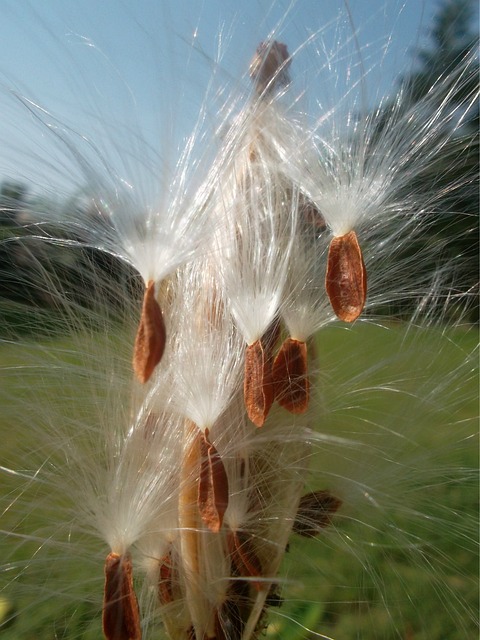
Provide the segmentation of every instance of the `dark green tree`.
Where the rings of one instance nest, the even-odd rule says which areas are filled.
[[[429,129],[429,138],[424,140],[421,152],[430,158],[423,170],[406,180],[405,192],[399,194],[407,199],[418,197],[420,201],[434,203],[424,215],[421,235],[405,249],[406,257],[429,255],[437,263],[428,265],[430,269],[442,269],[442,265],[448,265],[443,274],[451,292],[449,303],[450,312],[464,314],[466,309],[470,321],[478,321],[479,313],[479,150],[479,73],[478,50],[479,37],[475,17],[478,10],[476,0],[442,0],[434,18],[427,45],[413,52],[414,59],[410,72],[399,79],[398,98],[377,111],[374,118],[376,123],[371,148],[375,149],[388,127],[413,127],[421,137],[427,120],[433,117],[436,127]],[[417,305],[414,299],[401,302],[395,311],[400,314]],[[408,164],[400,170],[409,172]],[[442,113],[441,117],[435,120],[435,114]]]
[[[458,294],[459,301],[465,293],[464,301],[469,309],[471,319],[478,321],[479,311],[478,295],[479,263],[479,109],[478,95],[479,91],[478,35],[477,24],[478,5],[476,0],[444,0],[436,14],[430,34],[430,46],[417,51],[418,70],[404,80],[410,99],[414,103],[422,99],[436,82],[442,89],[435,92],[438,102],[446,101],[452,109],[456,108],[463,123],[458,133],[449,140],[441,157],[431,168],[429,178],[435,181],[436,188],[443,190],[445,196],[441,201],[430,229],[432,240],[438,239],[444,243],[446,252],[455,266],[453,288]],[[467,60],[469,67],[453,90],[447,78],[456,78],[463,70]]]
[[[0,187],[0,225],[11,225],[16,223],[16,217],[20,211],[24,208],[28,190],[25,184],[15,181],[5,180]]]
[[[470,71],[462,83],[456,86],[455,91],[451,92],[451,85],[447,78],[456,78],[456,73],[478,47],[479,33],[473,28],[478,23],[475,19],[478,9],[477,0],[444,0],[440,5],[429,33],[429,45],[419,49],[414,53],[416,64],[414,70],[402,79],[403,88],[408,92],[410,103],[416,103],[423,99],[437,83],[444,90],[437,92],[438,100],[447,100],[452,106],[467,105],[478,87],[478,56],[474,64],[470,64]],[[468,122],[478,130],[478,115],[479,111],[478,102],[470,106]]]

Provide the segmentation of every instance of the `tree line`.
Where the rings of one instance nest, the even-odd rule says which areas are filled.
[[[477,8],[474,0],[445,0],[439,6],[429,33],[429,44],[415,51],[413,69],[398,80],[398,91],[404,95],[403,108],[410,109],[422,101],[436,84],[435,101],[444,109],[446,103],[461,114],[463,124],[453,136],[449,136],[441,155],[408,185],[417,194],[434,187],[442,196],[425,221],[425,233],[405,250],[413,256],[424,248],[433,261],[438,254],[452,266],[450,289],[458,303],[451,306],[453,311],[473,322],[479,321],[479,216],[480,204],[478,183],[479,169],[479,102],[471,103],[471,95],[478,95],[479,67],[477,56],[465,81],[456,85],[453,91],[447,80],[478,47],[479,35],[472,27]],[[127,288],[129,294],[140,289],[138,277],[129,266],[110,255],[85,245],[82,238],[66,235],[64,226],[56,221],[77,216],[85,222],[91,214],[92,202],[81,196],[74,196],[63,202],[50,198],[33,197],[25,183],[9,180],[0,184],[0,319],[4,327],[13,324],[28,331],[35,331],[49,326],[48,317],[66,301],[88,312],[96,303],[91,294],[100,279],[105,286],[102,305],[115,309],[122,302],[116,293],[119,285]],[[399,302],[384,312],[400,317],[410,315],[418,301],[412,299]],[[376,110],[378,132],[389,123],[391,104]],[[53,286],[39,287],[39,275]],[[25,309],[36,309],[36,314],[25,316]],[[37,224],[39,211],[43,214],[43,225]]]

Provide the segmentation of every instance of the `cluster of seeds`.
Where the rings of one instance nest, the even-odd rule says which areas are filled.
[[[148,561],[148,576],[158,589],[158,598],[165,627],[172,638],[194,640],[248,640],[261,630],[262,616],[276,585],[276,576],[291,532],[311,537],[327,524],[341,502],[324,489],[301,497],[305,477],[300,467],[309,446],[295,436],[295,416],[304,414],[307,425],[311,390],[309,360],[314,359],[313,345],[307,345],[319,322],[314,320],[309,329],[294,331],[296,315],[312,314],[304,305],[304,296],[316,296],[321,323],[336,317],[351,323],[362,313],[366,299],[366,271],[356,233],[352,228],[339,237],[332,234],[319,204],[292,173],[285,159],[309,140],[297,122],[290,122],[281,109],[281,93],[289,83],[290,59],[286,45],[273,41],[260,44],[249,69],[254,88],[252,97],[229,131],[206,183],[211,187],[195,215],[212,229],[210,246],[162,280],[148,279],[134,348],[133,367],[138,380],[149,388],[137,428],[149,431],[148,437],[155,438],[159,430],[170,428],[173,419],[182,433],[172,474],[179,487],[175,505],[165,502],[171,527],[162,526],[149,544],[141,538],[135,541]],[[123,542],[107,556],[103,624],[107,640],[136,640],[141,637],[140,616],[134,590],[131,552]],[[299,263],[307,273],[295,272]],[[317,278],[323,268],[323,282]]]

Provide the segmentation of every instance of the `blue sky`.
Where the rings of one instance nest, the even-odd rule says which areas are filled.
[[[394,88],[395,79],[412,64],[410,52],[424,40],[437,4],[436,0],[349,0],[350,17],[342,0],[298,0],[294,2],[273,2],[269,0],[135,0],[1,0],[0,40],[2,44],[0,106],[4,117],[0,120],[0,178],[19,178],[33,184],[34,191],[48,186],[68,190],[78,185],[74,164],[65,161],[65,149],[54,133],[67,126],[82,147],[87,139],[99,143],[101,152],[121,156],[126,149],[131,154],[121,162],[137,165],[134,172],[138,177],[154,156],[170,154],[192,130],[208,89],[212,100],[224,87],[235,90],[249,84],[245,74],[254,49],[272,31],[294,51],[311,35],[313,44],[300,50],[292,68],[298,94],[307,87],[316,101],[331,103],[368,69],[365,98],[371,105]],[[151,150],[142,152],[137,137],[146,139]],[[37,105],[30,111],[13,96],[22,96],[24,103]],[[214,107],[207,118],[214,119]],[[38,116],[49,128],[39,124]]]

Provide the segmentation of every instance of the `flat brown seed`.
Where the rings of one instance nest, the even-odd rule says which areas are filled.
[[[227,508],[229,495],[228,486],[228,478],[221,458],[213,444],[208,441],[208,430],[200,437],[200,453],[201,457],[200,468],[200,475],[198,489],[198,507],[202,519],[211,531],[218,532],[222,526],[224,514]]]
[[[254,549],[251,537],[243,531],[230,531],[228,537],[228,546],[231,559],[235,569],[239,576],[245,578],[258,577],[262,577],[262,568],[261,563]],[[252,582],[258,591],[262,588],[262,581]]]
[[[247,346],[245,357],[244,392],[244,399],[247,412],[249,418],[258,428],[264,424],[274,400],[273,382],[271,372],[271,363],[261,341],[259,339],[251,345]]]
[[[274,383],[275,397],[279,404],[293,414],[303,413],[307,410],[309,402],[309,386],[307,356],[307,346],[305,342],[288,338],[284,342],[277,355],[274,361],[272,371],[272,375]]]
[[[293,527],[293,532],[306,537],[314,537],[318,535],[320,530],[330,525],[333,516],[342,504],[342,501],[334,496],[329,492],[325,490],[321,490],[307,494],[301,498],[297,511],[297,515]]]
[[[105,579],[103,613],[103,632],[106,640],[141,640],[141,633],[140,618],[138,604],[133,587],[132,563],[129,555],[121,556],[112,552],[107,557],[105,563]]]
[[[334,311],[338,318],[346,322],[353,322],[361,313],[365,305],[367,290],[367,276],[362,254],[355,231],[351,231],[345,235],[332,238],[329,249],[325,284],[327,293]]]
[[[133,368],[140,382],[144,383],[148,381],[152,374],[156,366],[160,361],[164,351],[166,339],[166,330],[165,325],[160,307],[155,297],[155,290],[154,281],[150,280],[145,291],[141,316],[134,345]]]

